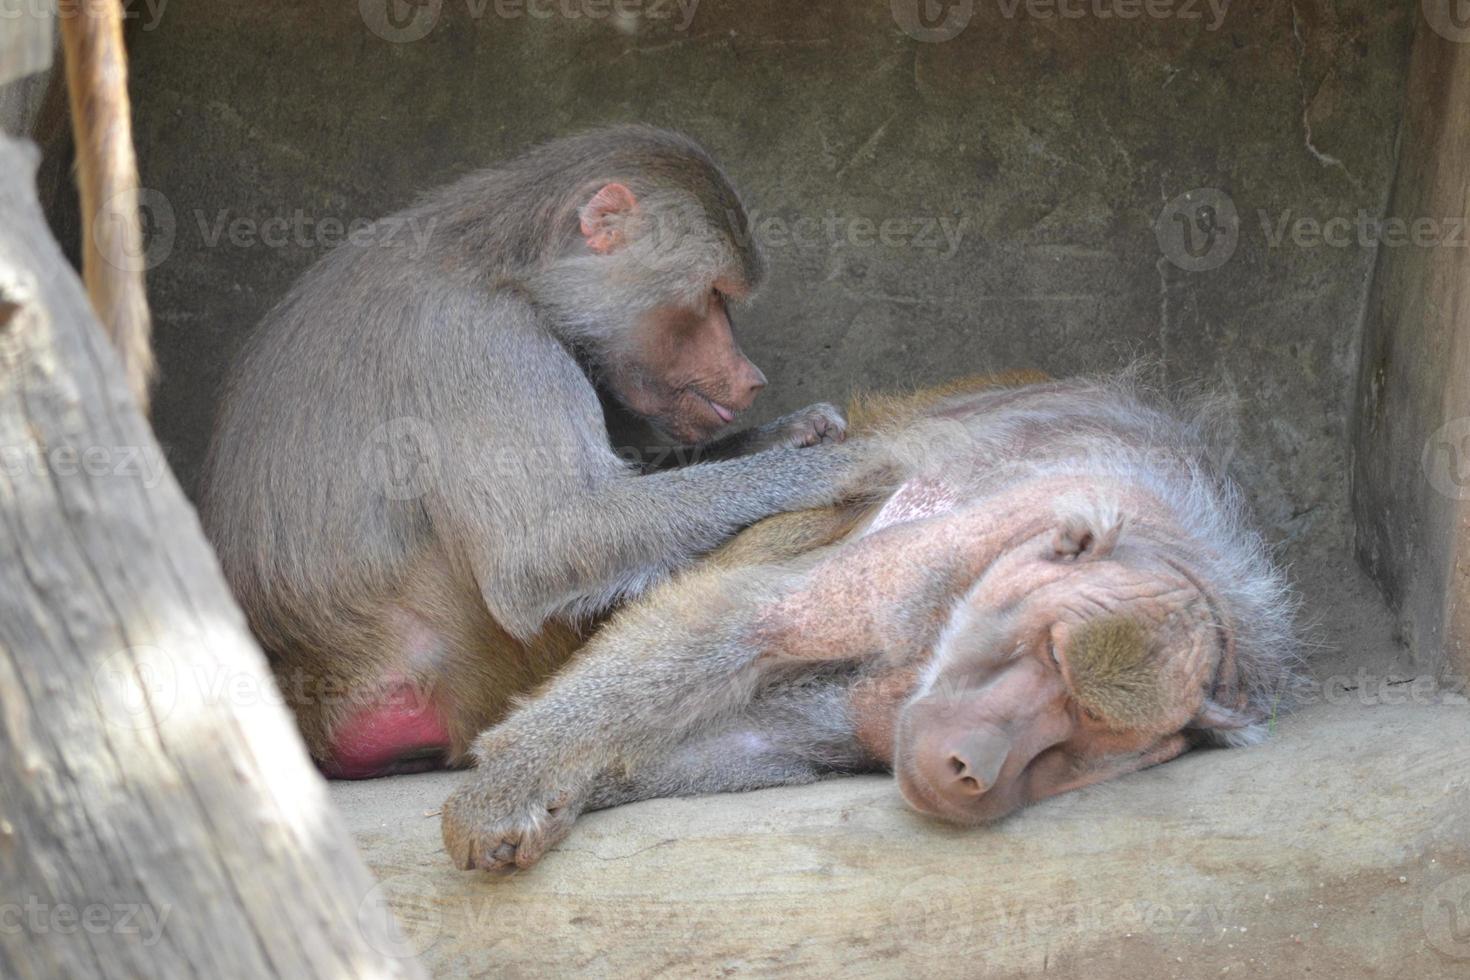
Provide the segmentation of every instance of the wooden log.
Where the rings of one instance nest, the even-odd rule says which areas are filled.
[[[338,977],[418,977],[422,970],[405,952],[381,896],[344,831],[279,699],[196,520],[131,396],[121,366],[40,214],[32,185],[37,156],[29,144],[0,136],[0,975],[7,978]]]
[[[1365,309],[1351,457],[1355,545],[1360,560],[1384,589],[1419,669],[1470,676],[1470,462],[1464,455],[1470,444],[1470,247],[1470,119],[1464,110],[1470,97],[1470,26],[1457,19],[1462,5],[1426,2],[1419,17],[1406,81],[1399,159],[1388,214],[1367,232],[1378,255]]]

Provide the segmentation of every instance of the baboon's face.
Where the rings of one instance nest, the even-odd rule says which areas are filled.
[[[996,819],[1032,802],[1171,759],[1190,745],[1184,732],[1200,713],[1221,655],[1222,634],[1209,605],[1188,575],[1125,541],[1107,554],[1057,555],[1049,551],[1003,557],[973,587],[935,650],[935,661],[916,696],[902,707],[896,730],[894,767],[903,796],[919,811],[954,822],[977,823]]]
[[[661,306],[646,314],[634,328],[632,341],[609,368],[608,379],[615,395],[628,407],[683,443],[703,443],[750,406],[766,383],[765,375],[742,353],[733,332],[726,291],[713,285],[695,306]]]
[[[641,201],[625,184],[606,183],[578,210],[585,251],[596,258],[604,293],[597,302],[613,299],[614,308],[646,310],[600,348],[602,379],[625,406],[684,443],[702,443],[751,405],[767,379],[742,352],[735,338],[729,312],[730,300],[746,298],[753,285],[740,273],[734,245],[698,203],[682,195],[656,195]]]

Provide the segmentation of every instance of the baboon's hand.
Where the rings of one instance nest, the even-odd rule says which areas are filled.
[[[546,780],[530,770],[513,750],[502,756],[477,752],[481,759],[479,766],[468,774],[465,782],[447,799],[442,808],[441,828],[446,850],[457,867],[467,870],[477,869],[505,874],[531,867],[569,832],[581,809],[582,793],[548,787]]]
[[[845,418],[836,407],[828,403],[817,403],[777,419],[761,428],[761,449],[785,447],[800,448],[813,446],[824,443],[839,443],[845,441],[847,425]]]

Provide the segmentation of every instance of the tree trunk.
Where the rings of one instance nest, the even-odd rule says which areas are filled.
[[[30,145],[0,136],[0,977],[420,977],[375,885],[330,806],[193,515],[128,392],[116,355],[103,336],[78,282],[45,226],[32,189],[36,155]]]

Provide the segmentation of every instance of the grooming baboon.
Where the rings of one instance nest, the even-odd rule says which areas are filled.
[[[1044,797],[1166,761],[1198,742],[1241,744],[1258,740],[1292,671],[1291,603],[1232,485],[1209,464],[1194,426],[1140,396],[1128,382],[1072,381],[1010,388],[973,385],[852,407],[852,425],[902,473],[898,489],[870,501],[769,518],[734,539],[705,562],[615,614],[564,671],[473,745],[478,766],[444,805],[446,849],[459,867],[504,870],[528,867],[567,832],[579,812],[638,799],[806,782],[837,772],[892,769],[905,799],[918,810],[953,822],[982,823]]]
[[[309,270],[258,329],[232,371],[206,466],[202,514],[230,582],[273,664],[314,756],[332,775],[367,776],[455,761],[508,701],[556,668],[577,642],[580,619],[640,592],[756,520],[774,513],[828,503],[861,479],[858,454],[841,443],[845,422],[832,407],[820,404],[707,448],[711,461],[651,474],[635,470],[611,448],[596,385],[632,412],[687,443],[707,440],[750,404],[766,380],[734,341],[727,305],[749,296],[762,280],[762,262],[735,190],[705,152],[683,136],[644,127],[620,127],[555,141],[501,166],[467,176],[330,253]]]
[[[80,199],[83,277],[91,305],[117,351],[133,395],[146,415],[154,369],[150,319],[146,300],[137,172],[132,137],[120,4],[63,0],[59,12]]]

